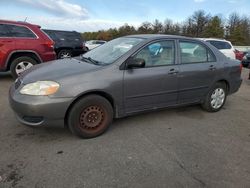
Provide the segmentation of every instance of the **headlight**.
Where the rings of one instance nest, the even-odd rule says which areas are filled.
[[[30,95],[41,96],[45,96],[50,95],[56,93],[59,88],[59,84],[53,81],[36,81],[38,82],[31,83],[24,86],[20,91],[21,94]]]

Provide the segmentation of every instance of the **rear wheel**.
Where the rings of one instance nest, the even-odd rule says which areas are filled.
[[[61,50],[58,54],[58,59],[61,59],[68,58],[72,57],[72,52],[73,51],[69,50],[63,49],[65,50]]]
[[[113,110],[111,105],[109,101],[102,97],[97,95],[90,95],[83,98],[73,105],[68,115],[68,125],[72,133],[77,135],[83,138],[91,138],[99,136],[107,130],[113,119]]]
[[[203,109],[210,112],[216,112],[220,110],[223,106],[225,103],[227,95],[227,88],[225,84],[221,82],[218,82],[211,88],[206,97],[205,100],[202,105]]]
[[[19,57],[15,59],[11,62],[10,70],[13,77],[16,78],[24,71],[30,68],[34,65],[38,63],[35,59],[32,58],[27,56],[22,56],[24,57]]]

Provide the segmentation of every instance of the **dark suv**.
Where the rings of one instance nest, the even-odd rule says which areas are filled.
[[[28,22],[20,22],[0,20],[0,71],[2,72],[10,70],[13,77],[17,77],[20,74],[25,70],[36,64],[53,60],[57,57],[54,51],[54,43],[42,30],[41,32],[40,26],[27,23]]]
[[[76,56],[77,56],[86,52],[87,50],[88,49],[84,46],[83,45],[84,42],[81,36],[81,34],[75,31],[70,31],[50,30],[46,30],[44,29],[43,31],[48,34],[51,39],[55,42],[55,51],[57,55],[57,58],[60,59]]]

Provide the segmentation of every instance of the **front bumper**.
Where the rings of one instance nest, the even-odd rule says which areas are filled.
[[[9,94],[9,102],[11,107],[16,114],[18,120],[23,124],[25,124],[30,126],[34,126],[57,125],[64,125],[64,119],[68,108],[73,100],[72,98],[51,98],[47,96],[34,96],[24,95],[20,94],[18,89],[15,88],[15,84],[13,84],[10,89]]]

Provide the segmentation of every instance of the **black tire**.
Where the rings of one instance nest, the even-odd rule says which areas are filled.
[[[62,49],[64,50],[60,50],[57,56],[59,60],[60,59],[68,58],[72,57],[72,50],[66,49]]]
[[[217,82],[210,90],[206,96],[206,97],[203,103],[202,104],[202,108],[207,111],[210,112],[216,112],[220,110],[224,105],[227,97],[227,87],[225,83],[221,82]],[[212,100],[213,100],[212,96],[213,94],[216,95],[215,92],[218,91],[218,90],[222,92],[223,89],[224,95],[224,99],[222,103],[215,108],[216,104],[214,107],[212,104]]]
[[[69,113],[67,119],[68,126],[72,133],[83,138],[93,138],[98,136],[102,134],[107,130],[113,119],[113,109],[109,101],[102,97],[97,95],[90,95],[85,97],[84,97],[75,103],[72,108],[71,108]]]
[[[23,66],[24,65],[26,65],[27,66],[25,70],[27,70],[32,64],[32,66],[38,63],[36,60],[31,57],[27,56],[21,56],[23,57],[19,57],[15,59],[11,62],[10,69],[11,73],[13,77],[13,78],[17,78],[22,72],[17,72],[17,70],[23,71],[21,70],[22,66],[21,68],[21,62]]]

